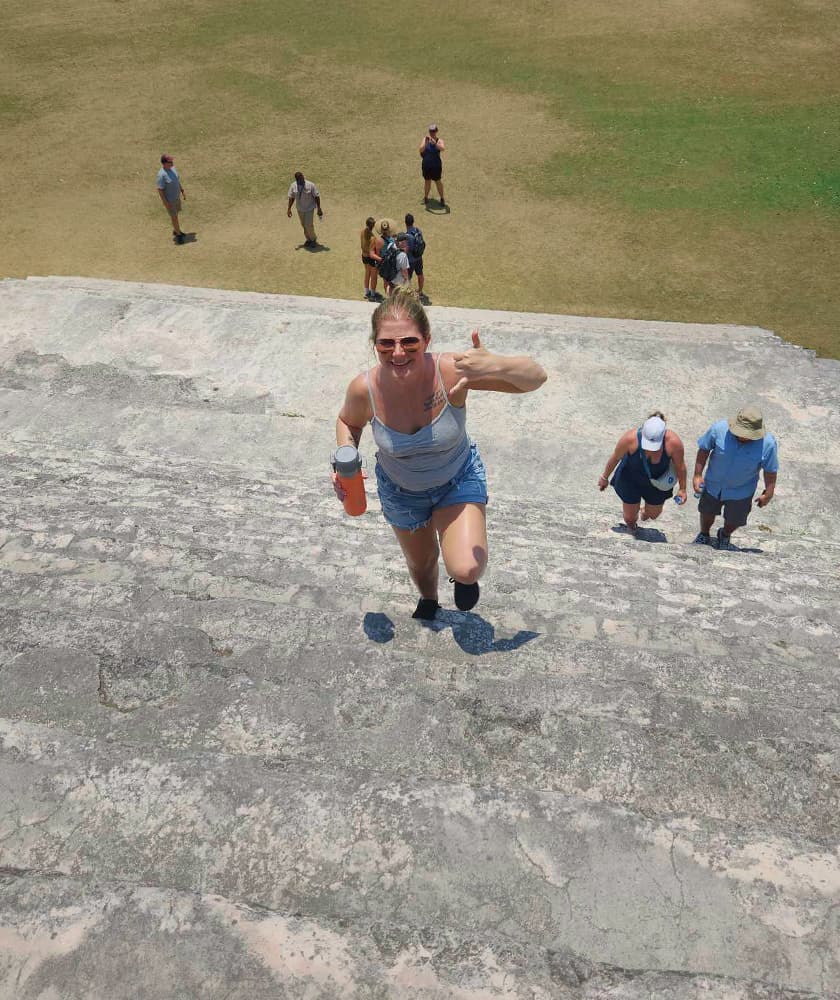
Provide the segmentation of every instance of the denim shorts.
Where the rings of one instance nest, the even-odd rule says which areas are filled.
[[[387,522],[394,527],[403,530],[414,531],[427,525],[430,521],[434,510],[463,503],[487,504],[488,498],[485,468],[475,444],[471,444],[469,455],[458,473],[448,482],[428,490],[418,492],[405,490],[393,482],[384,472],[378,462],[376,468],[377,487],[383,514]]]

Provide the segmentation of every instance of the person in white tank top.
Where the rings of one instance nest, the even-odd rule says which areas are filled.
[[[472,347],[461,353],[430,354],[431,330],[426,312],[409,289],[398,289],[373,312],[371,340],[379,362],[370,372],[362,373],[350,382],[336,424],[336,444],[358,447],[365,424],[371,423],[378,450],[376,471],[377,485],[383,513],[395,532],[420,598],[413,617],[432,620],[438,609],[439,556],[454,586],[454,601],[459,610],[471,610],[479,598],[479,581],[488,561],[485,511],[487,496],[483,463],[464,428],[467,393],[471,390],[522,393],[537,390],[547,378],[545,370],[532,358],[494,355],[482,345],[477,331],[472,332]],[[333,472],[335,492],[341,501],[345,495]]]

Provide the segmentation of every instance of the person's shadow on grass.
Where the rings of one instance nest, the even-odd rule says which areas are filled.
[[[294,248],[297,250],[304,250],[310,253],[330,252],[332,250],[329,246],[319,243],[308,243],[310,244],[304,243],[299,244]]]
[[[425,204],[425,209],[427,213],[434,214],[450,214],[451,209],[448,204],[443,204],[438,200],[430,197]]]
[[[463,651],[471,655],[479,655],[515,650],[538,637],[540,633],[528,630],[520,630],[510,638],[496,639],[495,628],[478,614],[468,613],[440,609],[433,621],[417,621],[418,625],[438,633],[451,627],[454,640]],[[383,644],[393,640],[395,636],[395,627],[393,622],[386,614],[368,612],[363,618],[363,630],[370,640],[379,644]]]
[[[194,232],[182,232],[182,240],[173,240],[176,245],[184,245],[189,243],[193,243],[197,242],[197,234]]]

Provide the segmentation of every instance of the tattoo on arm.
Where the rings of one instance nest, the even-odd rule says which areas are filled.
[[[440,387],[437,387],[432,395],[425,400],[423,406],[424,410],[427,411],[432,409],[441,404],[445,401],[444,395]]]

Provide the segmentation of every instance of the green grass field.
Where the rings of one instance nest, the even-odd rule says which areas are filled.
[[[0,249],[0,275],[72,274],[353,298],[362,295],[357,235],[367,215],[400,219],[411,210],[427,236],[427,290],[433,303],[575,314],[761,325],[823,354],[840,358],[837,281],[840,261],[839,19],[831,0],[617,0],[613,2],[429,3],[392,13],[372,3],[188,0],[174,7],[155,0],[134,7],[125,0],[80,0],[74,5],[33,2],[5,9],[0,95],[5,238]],[[296,168],[320,184],[326,216],[318,234],[329,251],[311,254],[299,249],[300,225],[285,218],[286,191]],[[423,211],[417,145],[429,120],[438,120],[447,148],[444,177],[451,214]],[[175,248],[153,185],[162,150],[173,152],[189,195],[183,226],[197,241]]]

